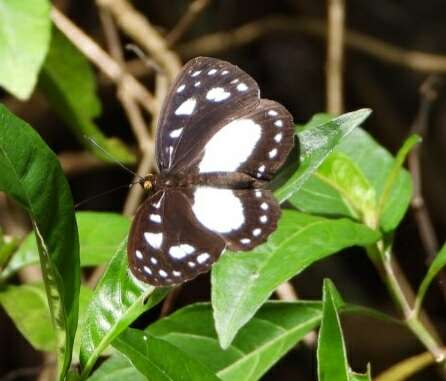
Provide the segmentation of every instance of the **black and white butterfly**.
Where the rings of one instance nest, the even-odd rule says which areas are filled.
[[[131,271],[138,279],[155,286],[170,286],[194,279],[199,273],[207,272],[224,250],[247,251],[264,242],[276,228],[280,212],[279,206],[272,193],[264,187],[285,161],[293,145],[293,119],[289,112],[280,104],[271,100],[261,99],[258,85],[249,75],[236,66],[214,58],[198,57],[190,61],[185,65],[168,94],[160,115],[156,140],[156,158],[160,174],[146,176],[141,183],[150,193],[138,211],[133,222],[128,241],[128,257]]]

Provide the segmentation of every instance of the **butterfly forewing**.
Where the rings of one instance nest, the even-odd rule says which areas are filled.
[[[239,68],[227,62],[207,57],[198,57],[188,62],[185,66],[169,93],[162,109],[158,125],[156,147],[158,164],[160,171],[178,172],[190,161],[194,159],[194,152],[200,152],[210,138],[225,124],[256,108],[259,102],[259,89],[257,84],[249,75]]]
[[[194,278],[200,273],[209,271],[210,267],[219,257],[225,246],[223,239],[197,221],[191,207],[191,201],[183,191],[172,189],[157,192],[153,197],[147,198],[135,216],[129,236],[128,249],[129,264],[132,272],[138,279],[155,286],[169,286],[182,283]]]
[[[256,108],[221,126],[203,147],[194,146],[192,150],[192,161],[185,165],[185,172],[205,173],[214,172],[242,172],[258,179],[270,180],[286,159],[293,146],[294,128],[292,117],[284,107],[273,101],[262,99]]]

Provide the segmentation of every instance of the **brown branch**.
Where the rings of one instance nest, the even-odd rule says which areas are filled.
[[[135,186],[131,188],[124,206],[124,214],[131,216],[133,215],[139,205],[144,193],[143,188],[139,186]],[[136,173],[140,176],[146,176],[153,166],[154,152],[154,146],[152,145],[145,150],[143,156]],[[158,104],[161,104],[162,99],[165,97],[168,89],[168,84],[167,79],[163,74],[158,74],[156,78],[156,96],[158,100]],[[152,131],[156,131],[156,125],[160,109],[153,115],[152,124]]]
[[[111,165],[111,163],[101,160],[100,160],[90,153],[86,151],[76,152],[67,151],[59,154],[58,158],[64,172],[67,176],[79,174],[96,168],[100,168]]]
[[[124,82],[132,96],[137,99],[140,105],[146,108],[149,113],[152,113],[157,107],[154,99],[150,92],[138,81],[128,73],[94,41],[59,11],[53,7],[51,12],[51,16],[54,23],[77,48],[108,77],[115,82]]]
[[[409,155],[408,160],[409,168],[412,176],[413,186],[413,195],[411,203],[420,236],[424,249],[427,254],[427,263],[429,264],[436,258],[439,248],[439,242],[428,210],[425,203],[422,191],[421,156],[422,145],[417,145]],[[421,94],[419,109],[416,117],[410,132],[418,134],[422,137],[427,133],[429,122],[429,116],[433,105],[438,95],[437,91],[440,84],[439,78],[435,76],[429,76],[423,83],[420,88],[420,96]],[[443,295],[443,297],[446,301],[446,273],[443,271],[437,275],[437,283]]]
[[[343,66],[344,44],[345,14],[345,4],[344,0],[328,0],[328,17],[327,40],[326,82],[326,96],[327,112],[336,115],[340,115],[343,111]]]
[[[249,23],[227,32],[218,32],[201,37],[180,45],[177,49],[181,56],[187,58],[202,55],[213,55],[248,44],[264,36],[269,36],[273,33],[279,32],[290,33],[304,33],[322,39],[326,39],[326,26],[324,21],[316,19],[287,17],[283,16],[272,16],[253,22]],[[402,48],[353,30],[345,30],[345,45],[351,48],[374,57],[382,61],[426,73],[446,73],[446,56],[421,52]]]
[[[152,26],[145,16],[139,12],[126,0],[97,0],[101,7],[108,9],[115,19],[118,25],[124,32],[149,53],[152,57],[165,71],[165,72],[171,84],[182,66],[178,56],[168,48],[166,41],[156,29],[154,26]]]
[[[131,93],[125,81],[119,81],[117,88],[117,96],[126,113],[133,131],[137,139],[140,150],[143,152],[147,150],[152,151],[153,141],[149,134],[148,129],[141,111]],[[114,59],[118,62],[121,67],[125,67],[124,56],[118,32],[113,19],[108,10],[100,8],[99,12],[102,26],[106,39],[108,48]]]
[[[177,24],[169,33],[166,37],[166,41],[169,46],[175,45],[181,38],[193,23],[209,4],[211,2],[208,0],[195,0],[190,3],[188,8]]]
[[[161,306],[160,318],[162,318],[170,314],[172,311],[174,307],[175,302],[179,296],[182,290],[183,286],[181,285],[172,290],[167,296],[163,303],[162,308]]]

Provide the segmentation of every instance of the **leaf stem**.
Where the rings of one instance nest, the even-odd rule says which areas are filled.
[[[421,319],[412,306],[413,302],[413,292],[403,274],[399,271],[398,266],[393,257],[392,252],[391,245],[387,244],[381,239],[373,246],[367,249],[369,256],[377,267],[387,286],[395,302],[402,311],[406,325],[411,331],[433,356],[436,362],[441,362],[445,360],[446,354],[442,348],[441,343],[435,332],[434,328],[427,319]]]

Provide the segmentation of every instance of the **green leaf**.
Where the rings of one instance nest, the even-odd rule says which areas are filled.
[[[374,189],[354,162],[345,154],[338,152],[333,152],[324,162],[319,168],[315,175],[319,179],[324,182],[337,191],[352,215],[360,221],[364,221],[366,225],[372,228],[376,228],[377,219],[376,212],[376,197]]]
[[[103,264],[109,261],[125,237],[129,230],[130,224],[130,220],[126,217],[120,214],[104,212],[76,212],[76,218],[79,232],[80,254],[80,262],[81,266],[94,266]],[[4,280],[14,274],[20,269],[38,262],[38,250],[34,233],[30,233],[25,239],[6,267],[0,275],[0,280]]]
[[[298,170],[290,177],[286,183],[276,190],[275,195],[279,202],[281,203],[287,200],[301,188],[305,182],[331,152],[336,145],[339,144],[342,139],[348,135],[370,115],[371,111],[368,109],[363,109],[348,113],[340,116],[320,125],[313,123],[307,128],[304,129],[298,134],[300,146],[300,164]]]
[[[101,365],[88,379],[88,381],[145,381],[148,379],[140,373],[130,362],[129,360],[119,353],[114,353],[110,358],[105,361]]]
[[[318,369],[318,381],[349,381],[349,367],[347,361],[346,349],[342,333],[338,312],[332,295],[334,287],[329,280],[325,280],[323,291],[323,315],[319,334],[317,351]]]
[[[162,300],[170,289],[156,289],[137,280],[129,271],[126,251],[127,241],[125,239],[112,258],[95,291],[91,302],[88,308],[85,319],[82,325],[81,337],[80,360],[83,369],[82,374],[83,380],[88,376],[100,355],[113,340],[121,333],[139,316]]]
[[[441,270],[443,268],[446,266],[446,245],[445,243],[431,264],[426,275],[420,285],[417,295],[414,309],[417,314],[420,309],[424,299],[426,293],[431,283]]]
[[[125,355],[138,370],[149,379],[155,381],[216,381],[221,380],[207,368],[168,342],[149,335],[143,331],[129,328],[116,339],[113,344],[115,348]]]
[[[342,154],[348,156],[362,175],[374,189],[376,200],[380,199],[383,193],[388,176],[395,164],[395,159],[366,132],[358,127],[335,148],[334,154]],[[289,202],[303,212],[329,216],[358,218],[347,205],[344,199],[335,187],[331,186],[329,182],[324,180],[318,170],[304,185],[301,189],[290,198]],[[404,215],[409,205],[412,191],[412,183],[409,173],[402,169],[398,173],[391,188],[383,215],[380,218],[380,224],[384,231],[391,231],[397,226]]]
[[[392,191],[396,185],[398,177],[401,172],[403,164],[407,156],[416,144],[421,143],[421,138],[417,135],[412,135],[408,138],[407,138],[398,152],[392,167],[389,172],[386,179],[379,203],[379,210],[383,228],[386,232],[391,230],[399,223],[399,219],[397,215],[396,221],[392,221],[395,219],[393,215],[394,211],[392,205],[399,201],[397,199],[391,200],[390,197],[397,197],[396,193]]]
[[[296,124],[297,130],[299,131],[310,130],[319,126],[323,124],[325,124],[329,122],[335,118],[334,116],[328,113],[315,113],[307,123],[303,124]]]
[[[62,33],[54,29],[50,47],[39,81],[39,87],[43,92],[54,109],[65,123],[69,126],[78,137],[80,142],[98,157],[106,161],[110,160],[101,150],[87,141],[84,136],[90,137],[116,159],[124,163],[134,163],[136,158],[121,141],[115,138],[107,138],[92,121],[101,114],[101,105],[96,93],[96,85],[94,73],[87,60],[71,43]]]
[[[294,211],[284,210],[275,233],[271,235],[267,243],[258,247],[249,253],[234,253],[226,252],[213,267],[212,274],[212,301],[216,326],[222,348],[227,348],[241,327],[246,324],[274,290],[282,283],[296,275],[316,261],[333,254],[347,247],[355,245],[365,246],[376,242],[379,238],[379,234],[361,224],[357,224],[347,219],[333,220],[309,215]]]
[[[30,126],[10,113],[4,106],[0,105],[0,190],[5,192],[15,199],[29,213],[38,241],[40,260],[53,320],[57,330],[57,336],[60,376],[62,378],[70,364],[72,349],[78,318],[78,298],[80,281],[79,252],[78,236],[71,194],[68,185],[56,156],[46,145],[40,137]]]
[[[19,286],[10,286],[0,291],[0,303],[23,336],[26,338],[35,349],[43,351],[55,351],[56,340],[46,297],[45,290],[42,284],[35,285],[27,284]]]
[[[13,237],[4,235],[2,230],[0,226],[0,269],[4,268],[7,263],[8,263],[10,258],[17,249],[19,243],[17,239]],[[0,271],[0,280],[1,278],[1,270]]]
[[[28,99],[32,92],[37,81],[38,74],[47,53],[51,35],[50,4],[49,0],[0,0],[0,85],[13,95],[22,100]]]
[[[102,212],[77,212],[76,217],[78,222],[81,254],[81,266],[94,266],[106,263],[111,259],[112,255],[118,248],[128,233],[130,226],[130,218],[116,213]]]
[[[362,374],[360,373],[354,372],[350,370],[349,371],[349,381],[372,381],[370,366],[368,366],[367,373]]]
[[[220,348],[214,325],[210,303],[205,303],[188,306],[161,320],[149,326],[146,331],[152,336],[167,341],[182,351],[205,365],[224,381],[252,381],[257,380],[275,363],[309,332],[318,326],[321,318],[321,304],[314,302],[267,302],[257,313],[253,319],[241,329],[239,334],[232,344],[225,351]]]
[[[52,324],[50,312],[44,286],[41,282],[34,284],[25,284],[18,286],[14,286],[10,285],[3,289],[0,289],[0,303],[23,336],[35,349],[45,351],[54,351],[56,343],[56,335]],[[79,298],[79,316],[81,321],[92,291],[85,287],[81,287]],[[74,347],[78,346],[76,343],[78,335],[76,337]],[[76,348],[72,351],[76,354]]]

